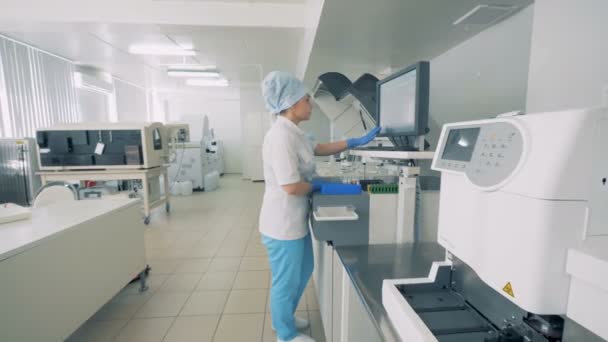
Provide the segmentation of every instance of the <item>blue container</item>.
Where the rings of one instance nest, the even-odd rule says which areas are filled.
[[[359,184],[353,184],[331,183],[326,183],[321,185],[320,193],[323,195],[354,195],[359,194],[363,191]]]

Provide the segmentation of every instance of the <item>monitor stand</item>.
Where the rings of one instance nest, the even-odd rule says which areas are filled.
[[[420,151],[421,149],[417,146],[420,142],[417,136],[393,136],[388,138],[394,146],[394,151]],[[422,136],[422,144],[424,144],[424,136]]]

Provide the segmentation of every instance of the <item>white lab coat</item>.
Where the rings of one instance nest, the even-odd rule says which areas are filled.
[[[279,115],[276,121],[266,135],[263,144],[263,164],[265,183],[265,191],[259,221],[259,229],[262,234],[278,240],[295,240],[305,237],[308,233],[308,227],[307,223],[309,206],[307,196],[296,196],[287,194],[280,186],[304,181],[310,182],[315,172],[314,149],[315,145],[312,139],[294,123]]]

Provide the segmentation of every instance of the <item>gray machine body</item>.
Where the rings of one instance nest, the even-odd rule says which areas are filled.
[[[311,226],[315,238],[320,241],[330,242],[335,246],[342,246],[368,244],[369,238],[369,195],[365,192],[358,195],[322,195],[318,193],[313,194],[312,199],[312,208],[313,212],[319,206],[353,206],[359,218],[355,221],[326,221],[320,222],[315,220],[312,214],[310,218]]]
[[[543,317],[531,314],[523,310],[499,294],[480,279],[471,268],[457,258],[453,257],[453,266],[441,266],[434,283],[398,285],[398,289],[423,321],[440,342],[479,342],[492,341],[508,328],[524,337],[524,341],[539,342],[553,341],[549,338],[553,333],[561,335],[564,325],[563,319],[557,316]],[[545,334],[539,333],[544,330]]]
[[[34,139],[27,138],[25,139],[0,139],[0,203],[14,203],[23,206],[29,206],[33,203],[34,197],[41,184],[40,177],[35,173],[39,170],[36,153],[36,143]]]

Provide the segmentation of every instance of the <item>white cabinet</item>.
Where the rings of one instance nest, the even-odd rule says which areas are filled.
[[[334,250],[333,285],[333,323],[332,342],[381,342],[382,340],[373,322],[353,284],[337,253]]]
[[[315,269],[313,275],[315,282],[321,317],[327,342],[370,342],[383,341],[374,325],[357,292],[336,251],[326,243],[313,239],[313,251],[315,259]]]
[[[328,342],[332,341],[333,318],[332,313],[333,298],[332,294],[333,290],[333,264],[334,252],[332,247],[327,245],[327,243],[313,239],[313,249],[315,260],[315,269],[313,274],[316,289],[320,312],[324,329],[326,340]]]

